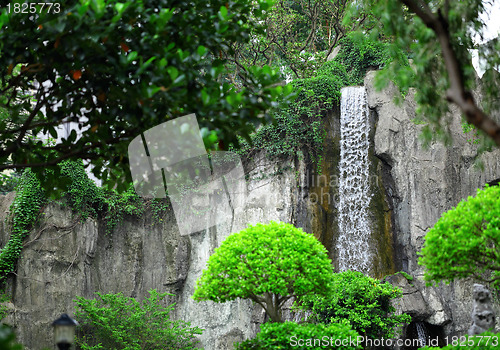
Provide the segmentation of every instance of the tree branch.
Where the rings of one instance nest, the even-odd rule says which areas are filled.
[[[493,139],[497,146],[500,146],[500,126],[480,109],[475,102],[471,92],[465,88],[462,68],[453,47],[447,21],[440,10],[437,15],[433,14],[426,3],[418,0],[400,0],[423,21],[426,26],[434,31],[441,47],[444,62],[449,76],[450,86],[446,96],[447,100],[456,104],[462,110],[468,122],[484,132]]]

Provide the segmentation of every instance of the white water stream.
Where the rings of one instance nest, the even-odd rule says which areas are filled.
[[[340,271],[353,270],[367,273],[371,265],[371,255],[368,249],[368,239],[370,235],[370,226],[368,218],[368,211],[371,197],[369,187],[369,164],[368,160],[369,144],[369,111],[366,99],[366,92],[364,87],[345,87],[341,92],[340,140],[339,189],[339,202],[338,213],[339,235],[337,243],[337,248]]]
[[[418,338],[420,343],[420,347],[424,347],[427,345],[426,338],[427,338],[426,333],[425,326],[423,322],[418,322],[416,323],[416,327]]]

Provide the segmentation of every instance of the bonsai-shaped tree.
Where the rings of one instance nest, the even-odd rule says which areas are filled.
[[[285,302],[291,298],[299,298],[310,293],[321,294],[329,290],[333,270],[325,248],[312,234],[306,233],[290,224],[284,223],[272,222],[268,224],[257,224],[232,235],[227,238],[208,260],[207,267],[198,281],[193,297],[196,301],[209,300],[217,302],[223,302],[239,298],[248,298],[255,302],[263,307],[273,322],[282,322],[282,316],[281,309]]]
[[[443,281],[449,282],[459,278],[473,277],[486,282],[493,282],[498,285],[500,281],[500,186],[487,186],[482,190],[478,190],[477,195],[462,201],[453,209],[443,214],[434,226],[427,233],[419,262],[426,267],[425,280],[429,283]],[[490,277],[488,271],[493,271]]]

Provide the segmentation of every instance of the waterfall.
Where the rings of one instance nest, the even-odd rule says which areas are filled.
[[[416,326],[417,334],[419,342],[419,347],[425,347],[426,345],[426,331],[425,326],[423,322],[416,322]]]
[[[339,267],[340,271],[355,270],[367,273],[371,265],[371,255],[368,250],[368,240],[370,233],[370,227],[368,217],[368,211],[371,197],[369,187],[369,164],[368,160],[369,144],[369,112],[366,99],[366,92],[364,87],[347,87],[342,89],[341,94],[340,139],[339,190],[338,217],[339,232],[337,247]]]

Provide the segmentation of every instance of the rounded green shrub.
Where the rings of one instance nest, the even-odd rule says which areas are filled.
[[[299,298],[308,294],[317,293],[322,294],[329,290],[332,274],[332,266],[325,247],[311,234],[306,233],[290,224],[279,222],[272,222],[268,224],[257,224],[232,235],[227,238],[208,260],[207,267],[198,281],[193,297],[196,301],[205,300],[211,300],[217,302],[223,302],[239,298],[249,298],[263,307],[273,322],[281,322],[281,308],[286,301],[292,298]]]
[[[358,345],[358,333],[345,324],[299,324],[292,322],[287,322],[283,323],[266,323],[261,326],[261,331],[257,334],[256,338],[245,341],[236,345],[236,350],[267,350],[290,349],[304,350],[313,349],[335,349],[350,350],[361,349],[362,347]]]
[[[307,322],[320,323],[335,323],[348,322],[352,328],[362,335],[374,339],[383,337],[388,338],[394,337],[396,328],[403,323],[410,323],[410,315],[394,315],[395,309],[391,304],[391,300],[402,296],[402,291],[388,283],[384,283],[355,271],[346,271],[334,274],[330,290],[325,296],[317,295],[309,295],[301,299],[299,307],[312,313]]]
[[[458,278],[474,277],[487,282],[494,282],[498,285],[500,278],[500,186],[487,186],[483,190],[479,189],[475,197],[470,196],[467,200],[463,200],[453,209],[446,212],[426,234],[424,246],[420,254],[419,264],[426,267],[424,279],[430,284],[441,281],[450,282]]]

